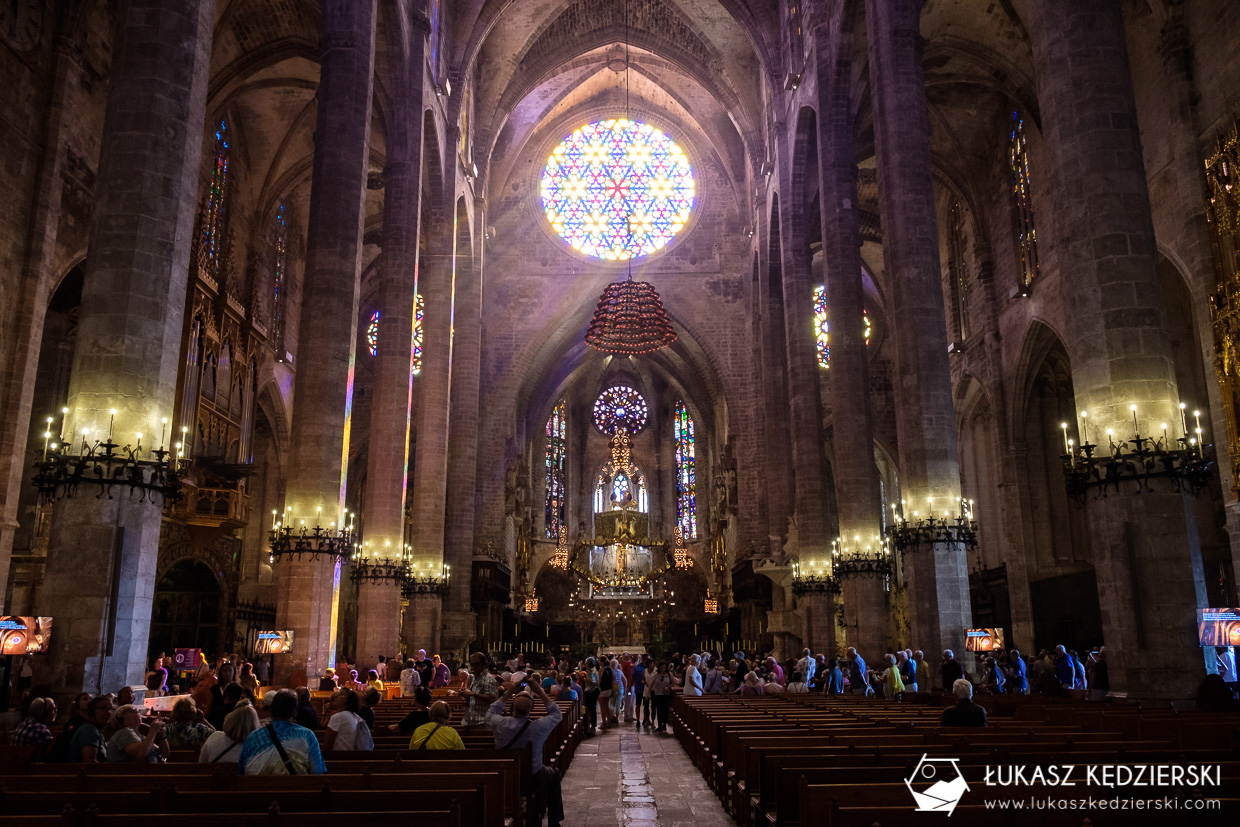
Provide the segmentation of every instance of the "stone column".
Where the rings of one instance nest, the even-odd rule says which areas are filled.
[[[909,510],[926,513],[928,500],[935,511],[957,513],[960,494],[956,421],[953,404],[933,186],[929,120],[921,62],[920,19],[922,0],[866,0],[866,8],[885,272],[892,296],[891,326],[900,381],[896,384],[897,422],[902,488]],[[965,550],[955,544],[939,544],[909,552],[903,560],[908,584],[914,647],[933,653],[942,648],[962,649],[971,614]]]
[[[824,26],[815,31],[819,112],[817,141],[819,160],[825,295],[830,326],[830,361],[829,377],[833,407],[834,478],[843,556],[881,546],[882,508],[879,480],[874,455],[873,421],[871,416],[867,349],[863,323],[864,298],[857,203],[856,126],[853,115],[850,86],[852,67],[851,30]],[[867,660],[887,650],[886,592],[881,578],[841,570],[835,573],[841,579],[846,645],[856,647]]]
[[[1088,413],[1092,442],[1112,427],[1118,438],[1133,431],[1132,404],[1136,404],[1139,429],[1144,434],[1156,433],[1165,421],[1173,438],[1180,436],[1179,398],[1161,288],[1156,269],[1156,249],[1120,5],[1116,0],[1081,5],[1065,0],[1037,0],[1031,4],[1030,27],[1044,130],[1051,161],[1057,220],[1050,224],[1059,256],[1061,304],[1068,309],[1064,329],[1078,408]],[[1206,602],[1194,501],[1188,495],[1173,493],[1164,481],[1154,481],[1155,493],[1088,500],[1086,507],[1097,578],[1112,689],[1143,697],[1180,698],[1191,696],[1205,670],[1196,632],[1195,609]]]
[[[286,504],[291,524],[339,525],[343,517],[360,283],[360,254],[366,192],[374,55],[375,0],[323,0],[324,23],[307,250],[298,356],[299,364],[290,439]],[[278,564],[277,626],[295,631],[294,654],[276,659],[277,681],[285,681],[297,670],[311,676],[334,664],[341,565],[329,559],[282,560]]]
[[[148,446],[162,419],[173,414],[199,170],[214,11],[211,0],[128,0],[121,4],[107,101],[74,364],[69,391],[67,428],[78,445],[89,427],[91,443],[112,433],[113,441],[125,446],[143,432]],[[160,499],[139,501],[120,488],[97,500],[86,488],[57,507],[51,533],[46,578],[37,613],[55,617],[52,649],[40,678],[64,693],[112,691],[142,679],[146,658],[161,525]]]
[[[424,299],[424,319],[423,369],[420,376],[416,418],[419,449],[414,469],[412,511],[411,558],[419,570],[437,573],[444,560],[445,514],[447,492],[449,412],[453,347],[453,315],[454,309],[456,212],[450,195],[444,195],[445,203],[432,205],[432,218],[422,230],[430,235],[419,269],[419,287]],[[430,652],[440,647],[441,623],[440,601],[434,596],[419,595],[409,601],[403,632],[408,652],[423,648]],[[468,571],[456,571],[455,577],[468,579]],[[450,129],[447,143],[456,146]]]
[[[475,503],[479,418],[482,336],[481,300],[482,296],[483,248],[480,243],[471,250],[460,249],[466,240],[458,229],[457,271],[454,318],[455,337],[450,398],[452,413],[448,452],[451,475],[448,481],[448,520],[445,531],[445,559],[454,573],[444,605],[445,632],[441,645],[444,650],[460,650],[475,638],[475,615],[471,610],[470,577],[477,508]],[[475,225],[485,227],[483,199],[475,200]]]
[[[400,26],[389,29],[388,42],[392,45],[388,80],[391,102],[386,139],[387,161],[384,170],[384,229],[378,275],[380,320],[367,461],[366,533],[367,551],[378,557],[398,558],[403,554],[412,389],[413,328],[418,276],[418,237],[420,212],[423,124],[422,100],[425,46],[429,25],[424,15],[413,13],[409,39],[405,43]],[[400,645],[400,583],[364,581],[359,589],[357,654],[362,663],[374,663],[379,655],[396,656]]]
[[[808,186],[797,187],[789,164],[781,164],[784,196],[779,214],[781,241],[781,278],[784,308],[783,316],[787,373],[787,407],[794,487],[793,506],[796,522],[797,550],[803,558],[828,555],[831,544],[826,523],[823,475],[822,426],[819,385],[821,369],[818,364],[814,318],[808,219],[800,191],[813,189]],[[780,128],[782,146],[787,143]]]

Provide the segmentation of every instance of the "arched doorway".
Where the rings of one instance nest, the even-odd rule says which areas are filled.
[[[172,566],[155,587],[148,657],[148,663],[162,652],[170,653],[177,648],[200,648],[207,652],[224,651],[220,637],[222,595],[220,585],[214,573],[203,562],[184,560]]]

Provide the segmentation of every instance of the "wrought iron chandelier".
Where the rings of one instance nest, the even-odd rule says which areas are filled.
[[[958,513],[953,516],[945,510],[940,518],[934,515],[932,498],[927,501],[927,513],[923,517],[919,511],[914,511],[912,519],[906,519],[902,510],[893,506],[895,520],[887,529],[887,536],[891,546],[902,554],[924,549],[932,549],[935,545],[952,544],[964,546],[967,552],[976,549],[978,542],[978,526],[973,517],[973,501],[958,499]]]
[[[549,563],[551,567],[567,571],[569,563],[569,548],[567,540],[567,527],[561,526],[559,530],[558,541],[557,547],[553,553]]]
[[[438,568],[429,563],[424,571],[415,564],[410,575],[402,585],[402,595],[406,598],[442,595],[446,593],[450,582],[451,568],[449,564],[443,563]]]
[[[269,530],[270,562],[274,563],[277,559],[328,558],[341,562],[347,562],[352,558],[354,546],[353,526],[342,523],[338,528],[333,520],[327,528],[320,525],[322,507],[317,508],[315,525],[311,527],[303,519],[298,526],[291,525],[288,516],[291,512],[291,507],[286,509],[284,521],[273,516],[273,527]]]
[[[718,602],[717,598],[712,598],[708,589],[703,605],[704,613],[709,614],[718,614]]]
[[[362,550],[352,561],[350,577],[354,583],[369,582],[377,584],[390,583],[402,586],[412,575],[412,569],[406,555],[409,547],[404,547],[400,556],[395,557],[388,554],[382,557],[367,555],[364,543]]]
[[[792,592],[799,597],[808,594],[823,594],[838,595],[841,590],[840,582],[833,574],[831,570],[824,567],[819,563],[812,564],[808,567],[804,567],[800,562],[793,562]]]
[[[651,284],[633,281],[631,255],[627,260],[627,279],[609,283],[600,297],[584,341],[588,345],[603,352],[615,355],[626,356],[648,353],[670,346],[677,338],[657,290]],[[629,55],[629,23],[628,4],[626,0],[625,13],[625,97],[626,119],[630,120],[629,87],[630,66]],[[628,230],[631,242],[634,217],[630,204]]]
[[[535,589],[531,595],[524,600],[524,611],[527,613],[538,613],[540,600],[538,597]]]
[[[679,570],[688,570],[693,568],[693,559],[686,546],[682,528],[678,525],[675,530],[674,567]]]
[[[42,503],[76,496],[81,486],[98,487],[98,498],[106,494],[111,500],[113,488],[128,488],[131,496],[138,494],[140,500],[153,499],[157,494],[165,502],[175,502],[183,497],[178,467],[185,461],[179,442],[175,453],[164,448],[162,429],[159,448],[153,449],[142,445],[142,434],[138,432],[136,443],[122,446],[113,441],[111,421],[106,440],[89,443],[85,437],[76,453],[68,442],[51,442],[52,418],[48,416],[41,459],[35,465],[33,480]]]
[[[1170,439],[1166,423],[1161,425],[1162,437],[1144,436],[1139,431],[1136,405],[1132,404],[1134,435],[1127,440],[1115,442],[1113,429],[1106,429],[1109,444],[1107,455],[1096,454],[1099,446],[1088,441],[1087,414],[1081,413],[1081,430],[1086,439],[1079,447],[1068,435],[1068,423],[1062,423],[1065,452],[1062,456],[1067,493],[1075,503],[1084,504],[1089,489],[1095,489],[1095,498],[1107,498],[1109,489],[1118,495],[1126,491],[1138,494],[1155,492],[1150,482],[1160,479],[1168,480],[1173,491],[1196,495],[1209,484],[1214,469],[1214,457],[1209,445],[1204,445],[1199,411],[1193,411],[1196,423],[1192,437],[1187,426],[1187,405],[1180,403],[1183,437]]]

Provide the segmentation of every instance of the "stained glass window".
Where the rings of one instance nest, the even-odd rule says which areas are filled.
[[[423,361],[423,348],[424,336],[423,319],[425,304],[422,294],[418,293],[416,297],[413,327],[413,341],[412,372],[415,376],[421,372]]]
[[[227,194],[230,141],[226,122],[221,120],[215,132],[215,145],[214,160],[202,210],[202,220],[200,241],[201,245],[200,263],[207,268],[212,277],[217,278],[221,267],[224,248],[223,233],[225,225],[225,211]]]
[[[966,245],[962,208],[956,201],[952,206],[949,217],[948,264],[949,295],[951,302],[955,337],[957,342],[964,342],[969,335],[969,285],[967,276]]]
[[[695,426],[684,402],[678,400],[674,410],[674,423],[676,475],[676,493],[677,523],[685,538],[697,538],[695,451]]]
[[[274,225],[274,252],[271,341],[277,350],[277,355],[282,358],[283,353],[284,304],[286,289],[287,250],[287,218],[284,204],[280,203],[277,208]]]
[[[593,411],[595,423],[599,430],[610,436],[615,434],[622,427],[631,435],[635,435],[646,425],[648,410],[645,401],[637,391],[628,386],[615,386],[603,392],[596,401]]]
[[[1027,143],[1023,127],[1023,120],[1017,111],[1013,111],[1009,148],[1009,154],[1015,210],[1017,252],[1020,270],[1020,285],[1026,289],[1037,276],[1039,268],[1037,251]]]
[[[541,188],[543,206],[549,221],[557,233],[576,250],[596,258],[619,261],[645,256],[663,248],[686,224],[694,203],[695,183],[687,156],[671,138],[649,125],[620,118],[592,123],[576,130],[552,151],[545,168]]]
[[[609,463],[598,473],[594,496],[594,512],[599,513],[611,510],[628,495],[633,500],[635,511],[648,512],[648,494],[644,477],[638,467],[632,465],[626,470],[617,470],[615,466]]]
[[[380,311],[376,310],[373,314],[366,329],[366,338],[368,350],[372,357],[377,356],[377,349],[379,330]]]
[[[828,317],[825,299],[825,286],[817,286],[814,291],[814,305],[816,344],[819,364],[824,368],[829,368],[829,361],[830,355],[828,334],[829,330]],[[864,342],[869,345],[872,334],[872,324],[867,311],[862,309]]]
[[[546,450],[545,457],[547,477],[546,487],[545,535],[549,538],[557,538],[564,523],[566,432],[565,404],[562,400],[553,410],[546,424]]]

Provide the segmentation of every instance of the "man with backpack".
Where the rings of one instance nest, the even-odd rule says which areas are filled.
[[[536,681],[529,681],[527,690],[519,684],[512,685],[488,708],[485,723],[492,728],[495,746],[500,749],[517,749],[529,745],[531,752],[531,765],[534,769],[534,781],[546,794],[548,813],[548,827],[558,827],[564,818],[560,773],[555,769],[543,764],[543,745],[562,718],[561,710]],[[545,715],[537,720],[530,718],[535,696],[545,704]],[[512,714],[505,717],[504,712],[508,699],[514,696]]]

